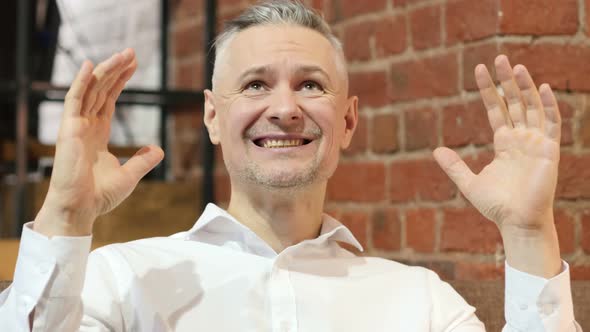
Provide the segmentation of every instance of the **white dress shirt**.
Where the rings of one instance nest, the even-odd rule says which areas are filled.
[[[191,230],[166,237],[146,239],[99,248],[88,255],[92,237],[46,237],[31,230],[31,222],[24,227],[13,284],[0,295],[0,331],[29,331],[29,315],[34,310],[32,331],[203,331],[210,332],[233,331],[279,332],[296,331],[346,332],[371,331],[484,331],[484,326],[474,315],[475,310],[433,272],[420,267],[412,267],[381,258],[356,256],[338,245],[337,240],[363,249],[347,228],[329,216],[324,214],[320,237],[303,241],[277,253],[253,232],[217,206],[210,204]],[[574,321],[567,263],[564,272],[549,280],[535,277],[506,266],[506,331],[582,331]]]

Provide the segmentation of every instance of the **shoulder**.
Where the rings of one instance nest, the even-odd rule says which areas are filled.
[[[167,237],[154,237],[150,238],[147,238],[135,240],[127,242],[119,243],[114,243],[110,244],[97,248],[91,252],[91,255],[111,255],[115,253],[140,251],[160,248],[171,242],[177,242],[180,240]]]
[[[423,287],[429,284],[443,283],[435,272],[421,266],[414,266],[393,260],[379,257],[363,256],[358,256],[353,260],[358,261],[353,264],[353,270],[362,271],[362,274],[369,276],[381,276],[385,278],[389,278],[401,284],[418,286]]]
[[[168,261],[174,261],[176,257],[184,257],[183,252],[187,252],[187,248],[192,248],[204,245],[195,241],[186,241],[184,237],[171,236],[169,237],[156,237],[140,239],[128,242],[111,244],[100,247],[92,251],[89,258],[89,263],[93,263],[99,261],[111,265],[131,265],[145,263],[156,266],[161,262]]]
[[[462,306],[466,304],[462,298],[449,283],[441,279],[435,271],[419,266],[413,266],[387,259],[372,257],[365,258],[381,270],[387,271],[387,277],[399,287],[412,289],[414,295],[421,295],[428,298],[433,302],[443,303],[446,301],[458,304]]]

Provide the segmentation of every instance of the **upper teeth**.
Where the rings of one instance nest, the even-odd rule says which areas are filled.
[[[303,144],[303,140],[301,139],[291,139],[287,140],[275,139],[271,139],[269,140],[265,140],[263,143],[263,147],[268,148],[277,148],[284,147],[299,146]]]

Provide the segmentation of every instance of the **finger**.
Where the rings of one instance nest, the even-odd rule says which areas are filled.
[[[71,86],[66,95],[64,103],[64,116],[71,116],[80,115],[82,107],[82,100],[90,82],[92,77],[92,73],[93,65],[89,60],[84,61]]]
[[[128,48],[121,53],[123,58],[123,60],[114,73],[110,77],[108,81],[106,81],[103,87],[106,92],[107,90],[107,97],[113,87],[119,79],[128,68],[131,65],[136,62],[136,58],[133,49]]]
[[[109,62],[114,56],[98,64],[94,70],[92,74],[90,82],[83,101],[82,110],[82,114],[87,116],[91,113],[91,109],[94,104],[97,97],[97,91],[96,87],[98,83],[98,74],[102,76],[105,68],[105,63]]]
[[[164,155],[163,151],[160,147],[153,145],[149,145],[151,146],[146,146],[141,149],[131,158],[122,166],[127,171],[129,175],[133,177],[134,181],[137,182],[143,177],[151,170],[163,159]]]
[[[116,81],[111,87],[108,93],[109,100],[112,102],[116,102],[116,101],[125,87],[127,83],[131,78],[135,72],[137,68],[137,61],[135,60],[128,65],[122,73],[118,76]]]
[[[513,68],[515,79],[519,88],[520,88],[522,97],[526,107],[526,111],[527,127],[543,129],[545,116],[539,93],[526,67],[522,65],[518,65]]]
[[[440,147],[434,150],[433,155],[435,159],[442,169],[457,186],[462,193],[467,196],[466,192],[469,185],[475,177],[475,175],[455,151],[445,147]]]
[[[133,75],[137,67],[137,62],[133,61],[119,77],[115,84],[112,87],[107,97],[107,101],[102,108],[98,115],[99,116],[107,115],[109,121],[112,116],[115,109],[115,105],[117,100],[125,87],[126,84]]]
[[[488,119],[493,130],[495,132],[501,128],[505,127],[510,128],[512,127],[505,104],[498,92],[485,65],[479,64],[475,69],[475,74],[476,82],[480,92],[482,99],[487,111]]]
[[[127,49],[121,53],[121,59],[119,63],[108,73],[99,82],[96,87],[97,91],[97,97],[91,109],[92,109],[93,114],[99,113],[108,97],[108,93],[112,86],[116,82],[118,78],[125,69],[134,58],[134,54],[131,49]]]
[[[104,104],[107,100],[111,89],[113,85],[117,82],[119,78],[124,72],[127,68],[135,59],[135,55],[132,49],[128,48],[121,53],[122,59],[120,63],[112,71],[112,72],[105,76],[103,80],[97,86],[98,91],[96,100],[92,108],[92,112],[95,114],[101,112]]]
[[[558,143],[560,142],[561,130],[561,118],[557,102],[553,92],[551,88],[548,84],[542,84],[539,89],[540,94],[540,98],[542,103],[545,115],[545,132],[548,137]]]
[[[500,55],[495,59],[496,75],[497,79],[500,81],[508,107],[508,112],[511,121],[514,127],[526,127],[526,110],[523,104],[521,94],[513,75],[513,71],[508,59],[505,55]]]
[[[121,55],[118,52],[108,59],[102,62],[94,69],[91,83],[84,98],[82,111],[84,115],[88,115],[93,112],[92,108],[96,101],[98,94],[100,90],[100,84],[103,79],[110,73],[115,69],[122,59]]]

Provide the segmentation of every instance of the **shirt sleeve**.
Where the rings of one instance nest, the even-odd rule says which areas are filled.
[[[49,238],[33,230],[31,221],[23,227],[13,284],[0,295],[0,324],[3,328],[8,327],[7,331],[78,331],[83,313],[83,309],[80,297],[85,278],[86,264],[91,242],[91,236],[77,237],[54,236]],[[34,316],[31,327],[29,317],[34,311]]]
[[[512,268],[506,262],[505,308],[506,325],[503,330],[504,332],[521,331],[546,331],[565,332],[582,331],[581,327],[576,323],[574,318],[569,271],[569,265],[563,261],[561,273],[550,279],[541,278]]]
[[[462,296],[446,282],[442,281],[437,274],[431,271],[427,271],[427,279],[428,291],[430,295],[431,310],[430,317],[430,331],[449,332],[485,332],[485,327],[475,314],[476,308],[468,304]]]

